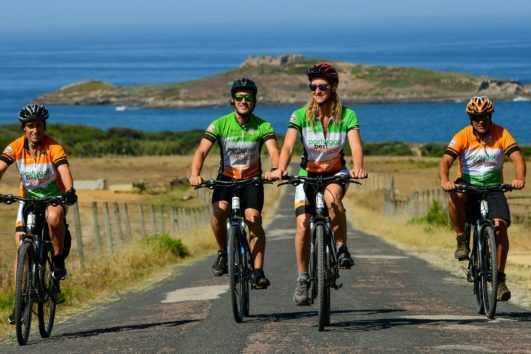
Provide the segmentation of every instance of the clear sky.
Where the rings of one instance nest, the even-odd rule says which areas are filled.
[[[480,29],[496,26],[516,28],[531,28],[531,0],[327,0],[136,0],[3,0],[0,6],[0,36],[5,37],[13,35],[60,31],[87,31],[104,32],[109,29],[136,30],[168,30],[203,31],[252,26],[253,30],[264,31],[295,28],[302,31],[306,27],[324,31],[344,26],[366,28],[431,28],[474,27]]]

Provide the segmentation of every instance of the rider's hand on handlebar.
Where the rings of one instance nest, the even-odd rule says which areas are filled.
[[[357,179],[362,179],[367,178],[368,175],[366,170],[363,168],[354,168],[349,171],[351,177]]]
[[[266,173],[266,179],[274,181],[275,180],[281,180],[282,178],[283,177],[287,175],[287,171],[281,169],[277,169],[269,173],[269,179],[268,177],[268,173]]]
[[[519,190],[524,188],[525,184],[525,180],[523,179],[516,178],[512,180],[511,185],[513,189]]]
[[[192,187],[197,187],[203,184],[204,182],[203,178],[200,176],[192,176],[189,178],[189,182]]]
[[[65,192],[65,193],[63,197],[64,202],[71,205],[76,203],[78,198],[78,197],[76,194],[76,190],[73,188],[72,188]]]
[[[452,191],[456,189],[454,182],[450,181],[446,181],[448,182],[442,182],[441,185],[442,189],[446,191]]]

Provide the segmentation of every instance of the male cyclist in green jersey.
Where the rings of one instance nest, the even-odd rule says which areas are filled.
[[[503,172],[504,157],[508,156],[513,163],[516,177],[511,182],[513,189],[522,189],[525,185],[526,166],[524,157],[514,139],[506,129],[492,122],[493,105],[490,99],[484,96],[470,98],[466,110],[471,123],[453,137],[440,161],[439,168],[439,175],[442,189],[449,192],[448,212],[457,234],[457,248],[455,252],[455,258],[461,261],[468,259],[470,250],[468,244],[468,234],[464,236],[467,206],[475,196],[455,191],[455,183],[466,184],[477,186],[495,186],[503,182]],[[497,297],[498,301],[506,301],[510,299],[511,294],[505,283],[505,275],[504,271],[509,248],[507,229],[511,223],[509,207],[503,192],[493,192],[486,195],[489,208],[489,217],[494,219],[496,236],[498,244],[498,259],[499,281]],[[459,165],[458,175],[455,182],[450,180],[449,175],[450,167],[457,158]]]
[[[235,107],[234,111],[214,121],[207,129],[194,155],[189,182],[191,186],[197,186],[203,183],[203,179],[200,175],[204,161],[214,143],[218,142],[221,152],[221,160],[217,178],[221,180],[246,179],[262,175],[262,170],[260,154],[262,145],[266,146],[270,157],[272,170],[278,167],[279,152],[274,131],[271,124],[263,120],[252,113],[256,104],[257,86],[253,81],[247,78],[242,78],[234,81],[231,90],[231,104]],[[262,224],[261,212],[263,207],[264,197],[263,185],[256,186],[249,184],[241,189],[241,203],[247,225],[249,229],[251,250],[254,260],[255,273],[253,278],[256,288],[267,288],[271,282],[264,275],[263,266],[266,240]],[[211,270],[216,277],[227,273],[227,232],[225,222],[230,213],[231,207],[231,191],[226,188],[219,187],[214,189],[212,199],[213,214],[211,220],[211,225],[219,247],[218,256]],[[269,178],[269,171],[265,177]]]

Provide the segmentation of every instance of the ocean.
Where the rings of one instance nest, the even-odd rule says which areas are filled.
[[[301,31],[282,35],[276,33],[248,34],[238,37],[221,32],[205,34],[124,35],[70,37],[66,39],[48,38],[40,40],[5,38],[0,39],[0,124],[15,123],[18,110],[37,95],[54,90],[71,83],[86,80],[103,80],[119,85],[128,85],[185,81],[205,77],[237,67],[250,55],[275,55],[295,53],[311,57],[365,64],[422,67],[439,70],[465,72],[475,75],[518,80],[525,84],[531,82],[531,33],[507,30],[494,32],[478,40],[458,32],[414,33],[350,33],[346,31],[331,38],[321,34],[307,35]],[[410,143],[445,142],[468,122],[463,103],[449,103],[360,104],[351,106],[359,115],[363,141],[402,141]],[[101,128],[120,127],[151,131],[172,130],[205,129],[211,121],[229,111],[231,107],[174,110],[158,109],[127,109],[121,112],[110,106],[50,106],[51,122],[55,123],[88,125]],[[495,122],[507,127],[520,143],[531,144],[531,128],[529,122],[531,102],[518,100],[514,102],[495,102]],[[297,107],[283,106],[257,106],[256,114],[272,122],[277,132],[284,133],[291,113]]]

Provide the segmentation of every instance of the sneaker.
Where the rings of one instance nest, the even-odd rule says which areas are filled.
[[[309,290],[309,286],[310,284],[308,279],[304,278],[298,278],[296,287],[293,295],[293,299],[295,303],[299,306],[306,306],[310,305]]]
[[[498,276],[498,282],[497,297],[497,301],[508,301],[511,297],[511,293],[507,286],[506,287],[505,278],[506,278],[505,273],[499,271]]]
[[[228,273],[227,264],[227,254],[224,250],[220,250],[219,249],[217,258],[212,267],[212,272],[214,276],[218,276],[218,277]]]
[[[8,322],[10,325],[14,325],[15,323],[15,309],[13,309],[13,311],[8,317]]]
[[[253,287],[256,289],[267,289],[270,284],[270,282],[266,277],[263,270],[261,269],[255,269],[253,275]]]
[[[339,268],[344,269],[350,269],[353,265],[354,267],[354,260],[352,259],[347,247],[344,243],[338,250],[337,256],[338,258],[338,264]]]
[[[460,261],[467,260],[469,259],[469,255],[470,251],[467,240],[465,236],[457,236],[456,238],[457,242],[457,246],[456,250],[454,254],[455,258]]]

